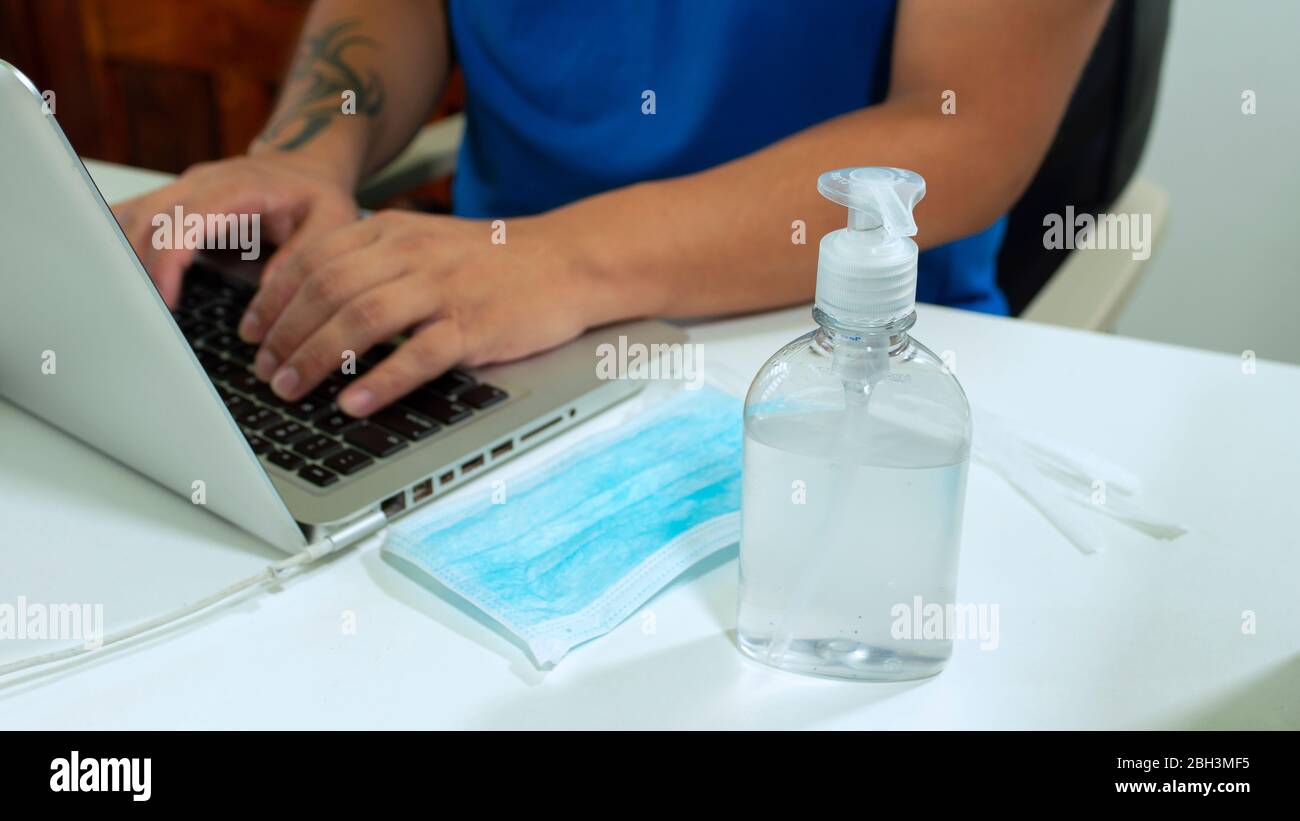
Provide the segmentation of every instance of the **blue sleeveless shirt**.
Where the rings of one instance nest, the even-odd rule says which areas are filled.
[[[467,129],[453,186],[453,208],[460,216],[490,218],[535,214],[618,186],[696,172],[737,158],[830,118],[882,101],[887,91],[895,0],[543,0],[452,0],[449,13],[453,48],[467,85]],[[980,233],[921,253],[918,265],[918,300],[992,313],[1007,314],[1007,303],[996,285],[996,260],[1005,229],[1005,216]]]

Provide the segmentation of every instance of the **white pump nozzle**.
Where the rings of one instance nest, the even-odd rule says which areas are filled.
[[[918,231],[912,215],[912,209],[925,195],[925,182],[918,174],[907,170],[885,167],[864,167],[827,172],[819,177],[818,190],[823,196],[850,209],[848,228],[855,230],[873,230],[883,227],[890,236],[914,236]]]
[[[837,320],[850,325],[884,325],[911,314],[915,301],[917,246],[910,238],[918,231],[911,211],[925,194],[925,182],[918,174],[904,169],[881,167],[864,167],[827,172],[819,177],[818,190],[827,198],[850,209],[847,228],[831,232],[821,240],[817,281],[816,306]]]

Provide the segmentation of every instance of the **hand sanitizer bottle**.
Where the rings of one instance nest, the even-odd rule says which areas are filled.
[[[761,368],[746,397],[738,642],[745,655],[776,667],[812,675],[882,681],[922,678],[940,672],[951,654],[959,544],[972,429],[969,404],[960,385],[942,360],[908,335],[913,324],[918,251],[912,209],[925,193],[925,181],[916,173],[896,168],[858,168],[828,172],[818,179],[819,192],[849,209],[848,226],[821,239],[813,317],[820,327],[783,347]]]

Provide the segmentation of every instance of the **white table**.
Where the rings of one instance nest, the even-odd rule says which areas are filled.
[[[1234,357],[922,306],[915,335],[933,349],[955,351],[958,375],[974,401],[1116,460],[1141,474],[1151,498],[1193,532],[1174,542],[1154,542],[1119,530],[1105,553],[1083,556],[987,469],[972,468],[962,551],[959,600],[1000,606],[1000,647],[992,652],[961,640],[947,671],[930,681],[888,685],[831,682],[772,671],[741,658],[733,643],[736,573],[734,550],[689,575],[646,605],[655,618],[634,617],[608,636],[576,650],[551,672],[537,672],[522,651],[471,610],[394,567],[369,543],[272,592],[224,607],[152,639],[72,667],[0,681],[0,728],[625,727],[1027,728],[1300,727],[1300,541],[1294,521],[1300,480],[1300,369],[1264,361],[1248,376]],[[256,540],[0,400],[0,600],[104,602],[110,630],[201,595],[256,569],[277,554]],[[771,351],[811,326],[806,307],[692,328],[710,363],[748,378]],[[158,183],[157,176],[94,164],[93,170],[110,200]],[[0,641],[0,660],[48,649],[48,645]],[[1254,610],[1258,631],[1244,636],[1242,613]]]

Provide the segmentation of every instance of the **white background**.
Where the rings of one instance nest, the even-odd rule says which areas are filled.
[[[1291,0],[1235,0],[1231,2],[1185,2],[1175,2],[1156,117],[1141,172],[1171,192],[1170,215],[1163,242],[1149,263],[1146,275],[1116,326],[1119,333],[1239,354],[1249,348],[1262,358],[1300,362],[1300,147],[1300,4]],[[1257,114],[1241,114],[1242,92],[1248,88],[1257,94]]]

